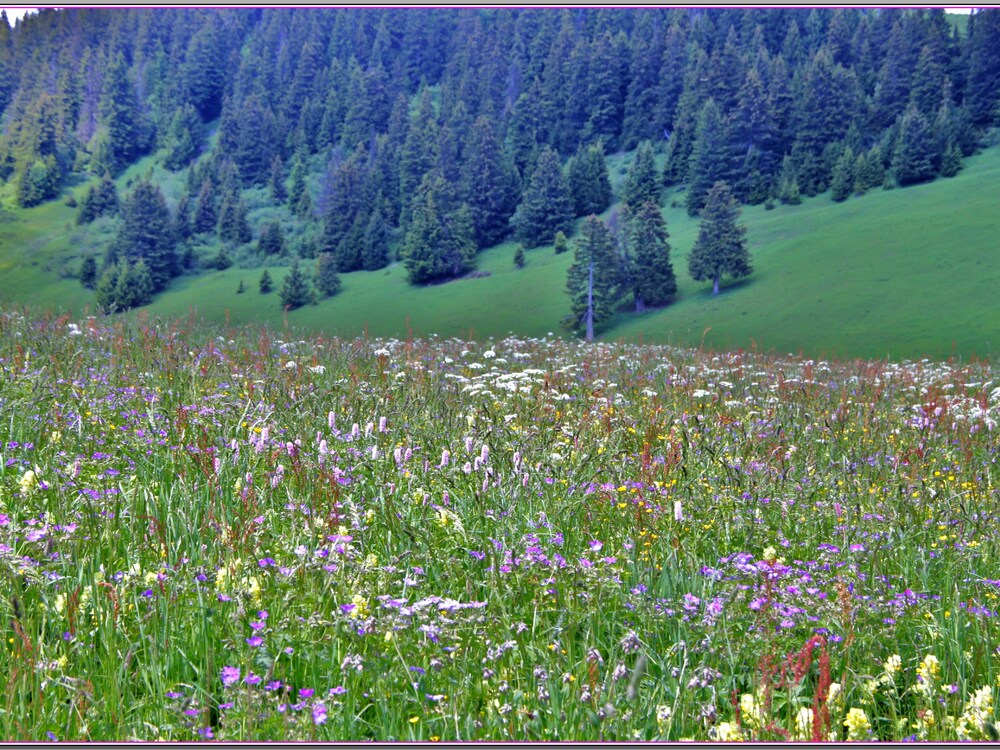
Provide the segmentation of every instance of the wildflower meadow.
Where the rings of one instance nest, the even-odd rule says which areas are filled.
[[[212,329],[193,323],[56,318],[0,311],[0,606],[2,613],[0,737],[25,740],[978,740],[996,737],[992,709],[1000,672],[997,458],[1000,379],[991,363],[829,361],[540,338],[479,341],[303,338],[288,329]]]

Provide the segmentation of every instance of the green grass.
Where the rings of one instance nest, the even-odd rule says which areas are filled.
[[[323,740],[662,741],[722,739],[985,739],[997,687],[1000,584],[996,433],[1000,410],[997,366],[988,364],[830,362],[655,347],[507,337],[487,344],[451,339],[316,339],[300,331],[100,319],[70,321],[0,308],[0,736],[10,740]],[[817,724],[795,720],[814,706],[822,709]]]
[[[697,222],[671,203],[683,196],[669,194],[665,211],[680,289],[674,305],[637,316],[625,311],[598,331],[601,338],[799,353],[812,356],[903,357],[995,356],[998,343],[993,322],[1000,318],[1000,302],[994,292],[1000,282],[1000,267],[992,260],[999,219],[995,211],[995,186],[1000,180],[1000,149],[994,147],[970,159],[958,177],[910,188],[876,192],[835,205],[826,193],[797,206],[751,207],[743,210],[756,272],[745,282],[726,285],[714,300],[707,285],[692,282],[686,272],[686,257],[697,235]],[[287,321],[304,329],[342,335],[429,335],[479,337],[557,333],[569,308],[564,279],[573,255],[554,256],[550,247],[529,251],[526,269],[514,269],[512,242],[481,252],[477,267],[491,275],[423,288],[409,287],[400,264],[383,271],[345,274],[339,296],[290,313]],[[81,311],[93,297],[65,275],[76,270],[83,241],[72,233],[74,211],[56,202],[32,210],[3,213],[0,301],[29,303],[36,308]],[[146,310],[152,315],[169,317],[190,312],[209,322],[282,322],[284,317],[275,293],[263,299],[256,291],[260,270],[232,269],[179,279]],[[609,156],[611,182],[620,188],[633,154]],[[140,162],[119,180],[120,184],[152,168],[153,158]],[[278,286],[284,271],[270,269]],[[241,279],[248,293],[235,294]],[[169,189],[176,192],[176,176]]]

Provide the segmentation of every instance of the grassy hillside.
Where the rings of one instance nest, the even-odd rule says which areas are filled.
[[[912,188],[877,192],[836,205],[825,195],[795,206],[744,209],[756,274],[744,283],[726,286],[716,300],[707,285],[694,283],[686,275],[686,256],[697,234],[697,224],[681,208],[665,207],[680,290],[676,302],[668,308],[639,315],[624,313],[600,331],[603,338],[801,353],[813,356],[911,357],[994,356],[1000,307],[994,291],[1000,284],[1000,267],[993,261],[998,227],[995,187],[1000,181],[1000,149],[994,148],[970,159],[958,177]],[[513,266],[514,244],[508,243],[481,253],[478,267],[491,275],[422,288],[409,287],[399,263],[383,271],[344,274],[342,294],[286,316],[292,326],[339,335],[429,335],[473,337],[560,334],[560,319],[569,311],[564,280],[572,255],[554,256],[550,247],[528,251],[528,266],[520,271]],[[69,274],[76,268],[81,250],[70,236],[75,210],[56,202],[32,210],[0,213],[0,301],[79,312],[93,299]],[[194,314],[209,321],[284,323],[276,291],[264,297],[256,291],[261,269],[232,269],[179,279],[146,310],[155,317]],[[609,158],[613,184],[621,181],[631,156]],[[120,178],[122,184],[151,166],[146,159]],[[271,268],[278,289],[285,269]],[[235,293],[242,280],[247,292]]]

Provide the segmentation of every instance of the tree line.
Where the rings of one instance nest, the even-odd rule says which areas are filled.
[[[663,187],[681,187],[689,213],[702,214],[715,184],[725,182],[738,203],[793,203],[828,190],[835,201],[893,184],[906,185],[955,174],[1000,115],[1000,9],[974,12],[963,35],[940,9],[783,8],[619,9],[68,9],[29,15],[13,29],[0,17],[0,175],[22,207],[55,199],[74,174],[97,176],[79,211],[81,225],[110,215],[118,225],[116,238],[88,279],[112,289],[131,272],[154,294],[185,269],[223,267],[239,258],[323,260],[325,274],[379,269],[398,258],[414,283],[429,283],[469,272],[479,251],[511,236],[529,249],[572,234],[576,219],[605,211],[616,198],[639,213],[648,198],[658,205]],[[155,183],[120,200],[107,185],[138,158],[156,151],[166,169],[183,174],[184,193],[160,215]],[[612,196],[604,155],[636,149],[635,161],[621,196]],[[128,216],[136,201],[156,215],[169,251],[137,234]]]

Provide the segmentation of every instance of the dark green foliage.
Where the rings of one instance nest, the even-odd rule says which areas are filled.
[[[952,177],[958,174],[962,167],[962,155],[961,150],[955,143],[950,143],[943,154],[940,172],[943,177]]]
[[[369,217],[363,240],[364,244],[362,262],[364,270],[372,271],[385,267],[389,261],[389,232],[383,213],[380,208],[376,207]]]
[[[224,197],[219,213],[218,222],[218,234],[221,240],[238,244],[244,244],[251,241],[252,233],[247,220],[247,210],[242,198],[235,194]]]
[[[209,261],[208,266],[217,270],[225,270],[232,266],[232,258],[226,247],[222,246],[218,251],[214,257]]]
[[[708,99],[699,115],[695,138],[688,169],[688,186],[686,198],[686,207],[689,215],[695,216],[701,211],[711,187],[718,181],[729,179],[733,172],[733,159],[728,134],[719,108],[713,99]]]
[[[440,208],[440,197],[446,189],[443,179],[429,174],[423,180],[413,201],[412,218],[404,240],[403,259],[411,283],[418,284],[456,277],[471,269],[476,249],[470,212],[466,205],[447,213]]]
[[[575,216],[584,216],[603,213],[611,204],[613,197],[603,147],[598,143],[587,148],[580,147],[567,166],[567,182],[572,198]],[[652,178],[657,179],[655,173]]]
[[[363,268],[364,248],[364,234],[367,227],[367,218],[358,211],[347,233],[343,235],[337,246],[334,256],[336,260],[338,270],[342,272],[350,272]]]
[[[721,278],[727,274],[737,278],[742,278],[752,274],[752,266],[747,246],[746,227],[737,223],[741,212],[739,204],[728,185],[718,181],[709,192],[703,211],[698,236],[689,256],[689,273],[695,281],[713,281],[713,295],[718,295]]]
[[[851,194],[856,182],[854,170],[856,160],[852,149],[847,146],[836,163],[831,178],[831,199],[836,202],[841,202],[847,199]]]
[[[525,267],[526,262],[524,249],[522,245],[517,245],[513,257],[513,261],[516,268],[521,269]]]
[[[284,234],[278,221],[272,221],[265,225],[262,230],[259,238],[257,247],[259,252],[266,256],[273,256],[285,254],[286,246]]]
[[[904,186],[933,179],[936,173],[937,144],[926,118],[912,104],[901,118],[899,125],[899,133],[892,162],[892,170],[899,185]]]
[[[96,166],[116,174],[131,162],[142,151],[140,114],[136,102],[136,95],[128,76],[127,67],[122,53],[117,53],[105,75],[104,89],[100,105],[100,120],[104,133],[104,152]]]
[[[528,248],[536,247],[551,242],[557,231],[568,233],[572,230],[573,214],[573,205],[555,152],[546,147],[540,154],[529,184],[511,221],[516,239]]]
[[[611,234],[607,226],[597,216],[590,216],[585,220],[580,236],[574,244],[575,250],[574,262],[568,271],[567,290],[571,299],[571,314],[567,322],[570,328],[578,332],[583,331],[587,341],[593,341],[595,325],[613,316],[620,300],[620,267]]]
[[[661,188],[660,181],[656,170],[651,143],[643,141],[639,146],[634,160],[628,172],[622,198],[623,202],[633,207],[637,207],[648,201],[658,205],[660,198]]]
[[[193,222],[193,229],[195,233],[202,233],[214,231],[218,222],[215,194],[211,181],[207,180],[202,184],[197,197]]]
[[[173,224],[164,197],[159,188],[143,180],[123,202],[120,210],[122,222],[107,254],[116,261],[120,259],[134,263],[141,259],[145,261],[151,281],[153,292],[161,291],[179,271],[178,262],[175,249],[176,239],[173,233]]]
[[[268,185],[271,191],[272,200],[277,204],[281,204],[285,202],[289,196],[285,186],[284,164],[280,156],[275,156],[272,161]]]
[[[169,150],[164,162],[167,169],[177,171],[188,165],[199,154],[201,135],[201,121],[196,110],[190,104],[186,104],[176,112],[172,120],[168,131],[166,144]]]
[[[105,312],[120,312],[149,303],[152,299],[153,285],[149,269],[144,260],[140,258],[136,263],[123,260],[106,268],[96,285],[95,296],[98,307]]]
[[[81,285],[88,289],[94,289],[97,281],[97,264],[94,256],[87,256],[81,263],[79,274]]]
[[[495,124],[485,117],[480,117],[474,123],[467,151],[467,164],[466,169],[468,176],[467,200],[472,218],[477,246],[481,248],[489,247],[501,241],[510,231],[509,221],[517,205],[518,197],[518,177],[495,132]]]
[[[312,293],[309,287],[309,282],[305,275],[302,271],[297,260],[294,260],[286,275],[279,293],[280,303],[284,310],[293,310],[308,304],[312,301]]]
[[[100,182],[96,185],[89,188],[78,208],[76,219],[78,225],[88,224],[102,215],[113,215],[119,211],[119,200],[115,186],[109,175],[105,173]]]
[[[243,280],[240,280],[236,292],[236,294],[241,294],[245,293],[245,285]]]
[[[261,294],[266,294],[273,290],[273,281],[267,269],[265,269],[260,277],[258,286]]]
[[[1000,101],[1000,9],[988,8],[977,11],[971,20],[967,79],[965,85],[966,106],[975,125],[982,126],[997,123],[1000,119],[1000,111],[997,106]]]
[[[337,270],[338,262],[331,253],[320,253],[316,261],[316,268],[314,280],[314,285],[317,291],[324,297],[331,297],[338,293],[341,287],[341,280]]]
[[[795,166],[790,156],[786,156],[783,161],[781,173],[778,186],[778,196],[783,203],[789,205],[799,205],[801,202],[801,197],[797,174]]]
[[[677,291],[677,282],[670,258],[669,234],[659,206],[648,200],[631,213],[626,222],[626,252],[631,268],[632,290],[636,311],[640,312],[648,306],[658,307],[669,303]]]
[[[50,155],[33,161],[16,174],[16,193],[18,204],[25,208],[37,205],[56,196],[58,192],[62,175],[54,156]]]

